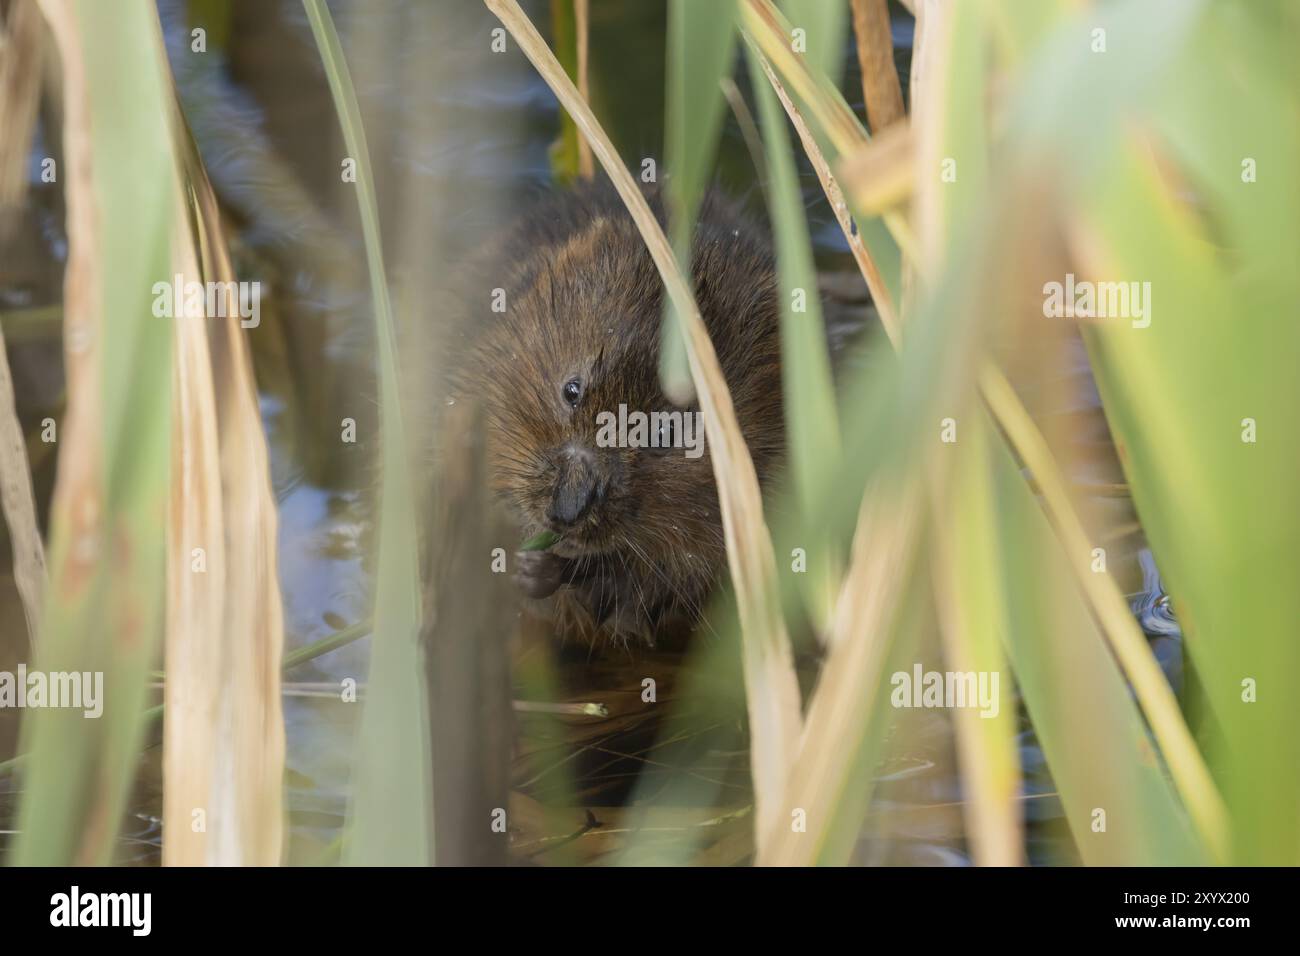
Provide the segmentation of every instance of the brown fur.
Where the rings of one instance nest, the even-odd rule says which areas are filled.
[[[560,563],[567,565],[566,582],[540,605],[564,636],[653,639],[671,621],[695,622],[724,566],[724,545],[708,440],[701,457],[689,460],[680,449],[598,448],[596,414],[626,404],[629,410],[672,411],[659,386],[658,371],[664,292],[658,273],[629,215],[607,186],[556,195],[526,216],[502,249],[507,280],[488,284],[505,287],[507,312],[487,314],[458,387],[484,403],[487,411],[487,451],[493,488],[518,519],[521,540],[558,525],[549,515],[575,447],[598,483],[600,497],[549,552],[516,556],[526,574],[558,573]],[[727,202],[711,194],[702,206],[691,261],[696,294],[760,478],[769,474],[783,448],[777,284],[772,254],[761,233]],[[570,407],[561,390],[573,378],[583,383],[576,407]]]

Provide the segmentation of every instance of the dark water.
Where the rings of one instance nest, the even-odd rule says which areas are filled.
[[[354,195],[337,174],[343,146],[311,33],[298,0],[247,0],[199,5],[160,0],[164,29],[187,116],[233,229],[232,247],[240,277],[264,282],[263,326],[252,336],[280,519],[279,558],[288,651],[367,619],[373,583],[368,565],[373,447],[340,455],[336,423],[353,416],[364,434],[375,421],[373,325]],[[332,2],[363,110],[385,225],[390,277],[403,321],[439,319],[441,302],[422,282],[430,265],[409,254],[412,249],[454,264],[490,239],[520,204],[552,183],[548,151],[560,126],[557,104],[520,54],[492,55],[487,39],[496,22],[479,3]],[[743,814],[721,826],[743,830],[748,796],[745,740],[735,726],[715,726],[684,709],[654,722],[634,705],[644,673],[657,673],[671,689],[683,661],[669,652],[569,652],[554,661],[561,698],[604,703],[609,717],[520,718],[514,785],[524,809],[559,799],[571,786],[582,811],[563,824],[580,837],[565,841],[541,823],[520,842],[519,857],[537,862],[600,860],[620,849],[614,821],[637,780],[648,797],[691,782],[710,795],[703,818],[681,805],[664,819],[665,839],[712,816]],[[345,816],[357,708],[338,699],[339,680],[366,678],[368,639],[303,664],[285,677],[292,863],[326,860]],[[951,727],[945,717],[916,711],[893,735],[857,861],[958,865],[967,861]],[[662,154],[664,8],[657,2],[593,3],[592,44],[593,102],[626,159]],[[35,180],[17,256],[0,264],[0,313],[57,306],[64,245],[60,196]],[[1116,481],[1098,400],[1077,342],[1066,346],[1072,364],[1038,380],[1032,368],[1018,382],[1035,413],[1079,424],[1081,480]],[[848,335],[875,322],[872,310],[815,177],[804,164],[803,187],[832,324]],[[62,393],[58,323],[5,319],[23,424],[33,431],[44,414],[59,415]],[[1041,753],[1027,725],[1021,737],[1030,855],[1035,862],[1068,862],[1074,855]],[[156,863],[161,842],[156,744],[150,752],[122,839],[122,862]],[[1171,674],[1179,669],[1180,643],[1154,577],[1140,585],[1137,530],[1122,545],[1136,602]],[[729,115],[717,163],[719,184],[761,211],[762,197],[740,127]],[[206,56],[187,51],[191,9],[217,10]],[[21,613],[8,578],[0,595],[0,634],[22,636]],[[36,443],[33,464],[42,514],[47,507],[54,462]],[[6,848],[16,777],[0,775],[0,853]],[[848,100],[862,114],[856,58],[846,49]],[[899,17],[895,37],[905,78],[910,44],[910,19]],[[13,752],[15,725],[0,721],[0,759]],[[18,659],[18,641],[4,641],[0,669]],[[528,10],[546,33],[548,6],[532,2]],[[722,850],[711,862],[741,862],[745,852]],[[401,309],[403,289],[420,297],[421,308]],[[746,70],[738,69],[735,82],[746,91]]]

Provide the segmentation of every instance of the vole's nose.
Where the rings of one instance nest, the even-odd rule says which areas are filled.
[[[557,526],[571,526],[587,515],[600,496],[602,485],[596,467],[595,455],[588,449],[573,445],[567,445],[558,454],[558,475],[547,517]]]

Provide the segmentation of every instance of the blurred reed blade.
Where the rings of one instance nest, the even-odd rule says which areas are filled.
[[[900,639],[913,631],[918,603],[917,581],[910,576],[925,521],[922,484],[909,477],[913,469],[935,467],[934,480],[942,480],[944,459],[932,454],[932,424],[951,410],[957,397],[974,389],[977,331],[987,320],[971,322],[961,315],[959,290],[972,280],[971,266],[955,273],[924,303],[898,361],[880,358],[860,368],[845,388],[844,466],[831,483],[824,479],[812,513],[799,523],[784,521],[780,538],[784,545],[818,531],[839,537],[852,508],[858,513],[850,566],[845,575],[832,627],[831,649],[810,706],[798,758],[788,780],[786,806],[807,812],[806,833],[782,827],[770,837],[770,849],[759,861],[784,864],[843,863],[848,859],[868,801],[873,770],[889,726],[889,695],[882,692],[888,664],[904,650]],[[786,105],[792,119],[801,115],[792,105]]]
[[[821,474],[840,472],[840,438],[825,327],[798,175],[782,109],[760,66],[761,55],[752,49],[747,51],[765,145],[766,165],[771,177],[768,190],[776,246],[780,297],[783,408],[786,424],[787,446],[796,497],[805,515],[814,508]],[[819,634],[826,635],[839,582],[838,556],[826,540],[811,540],[806,543],[807,571],[800,576],[810,615]]]
[[[178,414],[173,434],[174,484],[168,568],[169,589],[164,732],[164,824],[172,835],[164,844],[165,864],[274,865],[281,861],[284,816],[282,794],[285,742],[281,697],[283,626],[277,562],[277,519],[249,349],[240,321],[241,298],[222,229],[219,208],[196,147],[176,105],[173,139],[188,195],[191,231],[179,244],[176,274],[199,281],[220,283],[225,318],[177,316],[175,392]],[[203,547],[206,571],[197,574],[192,562],[193,548]],[[191,815],[197,806],[206,809],[206,829],[195,829]]]
[[[833,620],[831,647],[809,707],[799,754],[788,781],[787,807],[806,811],[807,832],[796,832],[787,825],[774,833],[761,862],[793,865],[845,863],[851,851],[870,795],[872,775],[890,725],[889,695],[883,692],[890,663],[900,661],[905,639],[915,628],[918,602],[929,598],[923,575],[913,575],[926,522],[923,474],[942,485],[948,464],[946,455],[934,454],[934,424],[974,390],[978,336],[989,317],[975,311],[974,321],[957,306],[979,275],[971,263],[964,263],[922,300],[897,360],[879,359],[860,368],[846,387],[844,464],[833,485],[824,484],[815,509],[796,533],[841,533],[851,508],[858,511],[852,551]],[[788,520],[778,540],[792,541]]]
[[[844,863],[852,847],[870,796],[872,776],[890,720],[884,686],[890,656],[902,650],[897,633],[911,629],[903,625],[903,604],[915,607],[918,597],[907,597],[909,579],[923,521],[924,501],[916,485],[887,470],[871,479],[861,503],[851,558],[833,620],[830,653],[810,705],[798,759],[788,781],[787,806],[807,813],[807,832],[784,826],[771,837],[769,853],[760,853],[760,862],[785,864]],[[814,137],[806,134],[802,115],[768,67],[766,77],[757,68],[767,66],[761,54],[751,46],[755,88],[759,89],[765,129],[784,131],[784,119],[775,107],[775,91],[801,135],[802,142],[836,211],[839,190]],[[805,520],[826,519],[824,490],[805,502]],[[890,454],[909,459],[902,445],[916,445],[918,430],[892,436]],[[923,347],[938,340],[922,333],[916,355],[941,360],[945,350]],[[897,318],[885,323],[893,344],[899,346]],[[858,430],[854,435],[860,447],[868,447],[868,434]],[[871,286],[872,273],[864,267],[863,276]],[[831,472],[845,478],[845,471],[837,466]],[[862,487],[850,477],[847,488]],[[788,162],[789,142],[781,144]],[[780,163],[769,154],[769,163],[777,168]],[[850,243],[855,231],[845,227]],[[902,385],[897,379],[887,389]],[[806,236],[806,224],[798,223]]]
[[[691,248],[696,216],[721,131],[725,105],[719,81],[730,76],[734,59],[735,37],[734,10],[730,3],[704,4],[687,0],[669,0],[667,41],[666,170],[665,186],[669,232],[679,268],[688,282],[692,281]],[[690,404],[695,394],[677,305],[671,299],[666,303],[660,350],[660,377],[665,396],[682,407]]]
[[[484,553],[491,544],[509,541],[515,532],[504,515],[492,507],[492,485],[482,440],[486,412],[474,401],[459,401],[445,408],[437,424],[440,449],[431,479],[432,502],[427,543],[424,626],[422,635],[431,700],[430,725],[438,772],[434,779],[436,864],[440,866],[507,865],[512,845],[490,824],[494,810],[507,808],[516,727],[511,710],[512,686],[511,653],[513,642],[525,640],[526,627],[505,574],[483,574],[483,566],[465,555]]]
[[[1043,41],[1074,5],[1071,0],[1037,0],[1027,3],[1022,0],[989,0],[981,6],[987,11],[993,34],[1000,46],[1001,59],[1010,66],[1014,66],[1040,49]],[[916,0],[917,3],[932,5],[936,0]]]
[[[804,57],[814,74],[826,78],[831,87],[838,87],[844,67],[844,49],[847,29],[848,5],[842,2],[825,2],[821,0],[781,0],[781,6],[792,28],[787,43],[797,52],[794,30],[802,30],[806,50]]]
[[[766,192],[768,178],[761,134],[753,115],[734,79],[730,76],[720,79],[721,89],[738,127],[750,158],[761,191]]]
[[[1111,649],[1123,667],[1160,746],[1198,834],[1215,859],[1225,859],[1226,837],[1222,803],[1174,697],[1112,577],[1091,567],[1091,544],[1058,466],[1026,410],[999,370],[987,363],[980,371],[980,392],[1014,451],[1035,477],[1048,518],[1067,555],[1067,566]],[[914,119],[917,130],[917,194],[915,204],[919,241],[933,269],[962,254],[973,235],[978,210],[987,206],[988,155],[983,37],[986,24],[981,10],[973,5],[926,8],[926,49],[920,53],[922,82]],[[1003,212],[1000,217],[1012,235],[1035,215],[1023,199],[1014,216]],[[999,242],[987,243],[995,269],[1016,269],[1015,252],[998,252]],[[1008,273],[1003,282],[977,295],[975,301],[1002,300],[1016,278]],[[950,158],[955,176],[941,185],[935,171]],[[999,307],[1008,314],[1015,313],[1014,303]],[[1019,243],[1036,241],[1026,233]]]
[[[1105,160],[1106,190],[1095,189],[1092,171],[1076,165],[1069,202],[1076,215],[1071,244],[1088,279],[1149,282],[1145,318],[1100,320],[1084,329],[1090,357],[1141,520],[1172,599],[1215,729],[1206,748],[1232,817],[1234,863],[1250,865],[1294,865],[1300,861],[1300,740],[1291,730],[1300,718],[1300,700],[1288,684],[1300,668],[1295,626],[1300,617],[1300,591],[1296,588],[1300,517],[1293,500],[1300,467],[1300,380],[1294,371],[1300,340],[1294,305],[1300,298],[1300,192],[1290,171],[1300,166],[1300,96],[1294,57],[1300,26],[1295,10],[1263,4],[1245,11],[1205,4],[1163,79],[1141,103],[1153,132],[1142,136],[1132,124],[1133,106],[1114,124]],[[1157,10],[1131,12],[1152,30]]]
[[[764,518],[756,472],[737,422],[731,399],[709,336],[670,246],[646,202],[608,138],[515,0],[485,0],[578,124],[622,198],[647,245],[684,327],[690,368],[707,431],[723,523],[731,579],[736,592],[743,637],[742,654],[752,739],[752,770],[755,782],[756,828],[761,847],[763,835],[781,815],[785,779],[794,757],[801,725],[799,692],[795,677],[790,642],[782,619],[772,543]]]
[[[963,792],[968,844],[977,865],[1016,865],[1024,859],[1015,701],[1012,679],[1001,643],[1008,630],[1005,566],[998,548],[997,511],[989,449],[1002,438],[989,427],[972,388],[949,412],[962,429],[948,477],[930,475],[930,496],[935,516],[930,537],[936,608],[944,659],[950,670],[990,681],[997,677],[996,713],[976,709],[971,702],[953,711]],[[917,269],[921,275],[935,275],[947,257],[962,255],[957,239],[975,234],[979,204],[989,189],[985,103],[987,68],[984,53],[986,29],[976,4],[950,5],[929,19],[921,89],[910,124],[896,124],[876,136],[864,152],[874,154],[901,142],[903,176],[911,187],[913,130],[926,156],[916,158],[918,190],[915,206],[919,248],[927,258]],[[994,328],[982,289],[971,289],[972,313]],[[940,157],[952,157],[963,172],[956,182],[939,179]],[[982,347],[972,356],[975,363],[987,361]],[[864,180],[872,188],[884,176]],[[849,177],[851,159],[840,168]],[[919,176],[921,165],[931,174]]]
[[[814,69],[814,65],[791,50],[792,25],[770,0],[737,0],[742,28],[769,60],[784,83],[804,110],[823,148],[832,157],[851,151],[854,147],[869,140],[869,135],[840,93],[836,84],[822,71]]]
[[[797,133],[806,155],[816,174],[850,251],[868,288],[884,329],[892,344],[897,347],[900,341],[900,328],[897,304],[879,264],[867,248],[842,191],[819,144],[802,113],[792,100],[766,58],[762,56],[752,38],[746,37],[747,48],[775,93]],[[888,258],[894,289],[898,286],[900,264],[897,248],[893,248]]]
[[[1221,860],[1227,846],[1240,862],[1295,861],[1298,785],[1292,773],[1279,785],[1260,786],[1300,759],[1294,739],[1268,730],[1294,722],[1296,704],[1290,694],[1249,702],[1248,677],[1292,671],[1297,663],[1290,622],[1295,621],[1294,562],[1297,525],[1259,503],[1285,500],[1284,486],[1297,467],[1294,443],[1258,446],[1246,437],[1250,412],[1268,408],[1285,434],[1295,432],[1296,392],[1279,357],[1295,351],[1295,325],[1282,320],[1296,294],[1296,195],[1293,183],[1271,190],[1246,174],[1260,154],[1285,165],[1297,159],[1295,127],[1275,120],[1295,112],[1295,72],[1283,50],[1296,39],[1298,25],[1267,5],[1226,15],[1215,4],[1162,2],[1109,8],[1104,17],[1063,17],[1055,31],[1043,30],[1007,124],[1022,146],[1013,175],[1025,182],[1036,169],[1052,168],[1057,218],[1070,236],[1081,279],[1145,288],[1145,317],[1128,310],[1084,327],[1094,371],[1136,505],[1185,625],[1189,653],[1203,675],[1221,745],[1211,736],[1210,761],[1226,792],[1232,834],[1205,825],[1222,813],[1199,753],[1163,750],[1208,846]],[[1092,45],[1076,45],[1081,29],[1108,41],[1107,70],[1098,75]],[[1162,725],[1144,696],[1143,705],[1158,735]],[[1058,107],[1061,101],[1080,104],[1067,118]]]
[[[12,209],[22,203],[28,184],[28,161],[39,103],[43,70],[45,25],[36,0],[12,0],[0,31],[0,128],[5,134],[0,140],[0,239],[4,239],[5,219]]]
[[[982,4],[947,4],[931,9],[925,17],[922,48],[915,54],[920,65],[921,88],[916,92],[908,137],[900,129],[884,143],[874,141],[871,148],[885,146],[885,163],[874,168],[877,178],[893,182],[896,176],[886,171],[892,160],[903,159],[905,175],[917,183],[913,203],[913,223],[925,270],[941,269],[948,257],[963,254],[952,242],[963,235],[974,214],[986,205],[989,186],[990,119],[989,108],[990,66],[987,51],[988,21]],[[862,186],[879,189],[864,180]]]
[[[86,720],[81,710],[42,708],[27,713],[23,728],[25,765],[14,862],[20,865],[101,865],[110,862],[141,742],[148,670],[153,664],[162,632],[165,504],[169,496],[170,373],[171,326],[152,317],[153,284],[169,274],[179,188],[171,154],[156,144],[169,142],[170,95],[153,8],[143,4],[114,5],[41,0],[60,51],[64,96],[64,178],[68,213],[69,257],[65,277],[65,342],[68,407],[61,431],[58,476],[51,511],[50,574],[36,668],[48,672],[102,673],[102,717]]]
[[[993,461],[997,493],[998,541],[1010,624],[1003,639],[1036,734],[1061,797],[1067,823],[1085,865],[1202,865],[1211,862],[1164,771],[1122,674],[1070,578],[1069,558],[1029,493],[1009,452],[997,447]]]
[[[813,532],[839,538],[857,512],[851,555],[833,620],[830,651],[809,706],[798,758],[787,781],[786,809],[804,809],[807,829],[799,833],[782,820],[759,861],[778,864],[844,864],[851,853],[869,797],[872,779],[891,721],[885,679],[917,626],[919,603],[930,597],[924,574],[914,574],[926,521],[923,474],[942,482],[949,456],[935,453],[934,425],[974,388],[978,336],[989,316],[976,311],[973,322],[958,306],[979,273],[967,261],[921,302],[898,358],[880,355],[859,368],[845,386],[843,469],[823,486],[813,513],[802,521],[783,520],[778,538],[783,546]]]
[[[1015,697],[1001,642],[1008,629],[1003,559],[998,549],[997,514],[989,455],[991,433],[983,416],[962,417],[974,427],[968,427],[946,488],[934,488],[936,520],[931,533],[931,551],[935,556],[936,600],[946,663],[952,672],[998,676],[996,711],[990,714],[968,704],[954,710],[968,839],[976,865],[1009,866],[1024,862],[1020,799],[1021,771],[1017,749]]]
[[[231,847],[229,825],[238,821],[236,809],[220,797],[218,753],[229,740],[228,713],[221,679],[225,654],[223,623],[227,562],[214,383],[207,338],[207,318],[201,314],[174,316],[173,395],[175,406],[172,434],[173,477],[168,525],[165,667],[170,676],[165,688],[163,817],[168,833],[163,855],[165,865],[200,865],[238,862],[221,856],[222,849]],[[190,237],[176,238],[174,266],[186,282],[198,281],[201,273]],[[227,837],[209,842],[209,832]]]
[[[0,505],[12,544],[13,558],[13,575],[26,618],[29,644],[34,650],[40,629],[40,608],[45,587],[45,566],[44,549],[39,527],[27,450],[22,427],[18,417],[8,356],[2,331],[0,334]]]
[[[28,154],[34,129],[41,83],[45,23],[34,0],[17,0],[11,3],[6,23],[0,33],[0,128],[5,134],[0,139],[0,246],[15,240],[9,234],[10,224],[18,215],[27,190]],[[29,461],[23,431],[19,421],[4,334],[0,330],[0,503],[12,546],[14,579],[26,617],[29,645],[34,648],[40,629],[40,610],[45,584],[45,556],[35,504]]]
[[[1291,316],[1297,298],[1300,192],[1286,176],[1256,182],[1253,171],[1294,169],[1300,150],[1295,127],[1296,68],[1286,60],[1300,22],[1271,4],[1242,9],[1196,2],[1117,5],[1066,20],[1066,4],[945,4],[919,0],[926,24],[915,145],[918,227],[908,252],[924,256],[906,345],[897,362],[876,361],[846,390],[843,469],[810,518],[781,522],[779,540],[838,527],[867,484],[832,648],[810,708],[782,809],[804,809],[811,828],[796,834],[776,812],[760,832],[760,862],[843,861],[886,721],[878,689],[911,602],[902,592],[923,517],[914,469],[943,460],[926,452],[937,416],[963,410],[950,538],[936,548],[950,659],[971,670],[1001,668],[991,637],[1001,633],[1080,853],[1087,864],[1198,864],[1226,859],[1229,835],[1215,782],[1113,578],[1088,566],[1092,544],[1057,461],[1004,374],[985,357],[996,317],[1022,310],[1025,245],[1044,238],[1025,224],[1058,216],[1089,276],[1150,279],[1177,320],[1147,329],[1114,322],[1086,328],[1096,373],[1135,498],[1169,578],[1223,740],[1210,751],[1228,792],[1237,859],[1247,862],[1295,862],[1297,821],[1296,699],[1268,679],[1297,672],[1295,554],[1300,533],[1285,495],[1300,467],[1294,435],[1300,388],[1285,366],[1300,350]],[[963,731],[963,760],[974,796],[971,824],[980,859],[1010,859],[1017,839],[1008,793],[1015,769],[1006,722]],[[855,140],[826,86],[786,53],[769,3],[744,0],[745,26],[812,117],[820,144]],[[992,175],[987,162],[985,38],[1002,42],[1000,67],[1020,62],[1019,96],[999,148],[1029,157]],[[1100,15],[1113,44],[1104,72],[1084,42]],[[958,161],[954,183],[938,188],[935,160],[948,155]],[[977,387],[1003,434],[999,442],[974,401]],[[1034,188],[1034,169],[1053,170],[1049,199]],[[1044,499],[1036,502],[1024,480],[1027,467]],[[1025,8],[1023,34],[1007,14]]]
[[[669,230],[680,262],[691,233],[717,147],[726,108],[719,81],[730,76],[734,61],[735,39],[734,8],[727,4],[701,4],[683,0],[670,0],[668,14],[666,150],[667,170],[665,188],[670,216]]]
[[[982,504],[968,475],[956,493],[965,499],[949,531],[953,559],[947,584],[966,599],[939,603],[949,654],[970,660],[981,653],[986,662],[977,669],[996,668],[997,648],[968,640],[976,635],[1003,634],[1032,720],[1059,789],[1072,832],[1085,862],[1135,863],[1144,860],[1201,860],[1203,854],[1163,774],[1107,647],[1099,640],[1065,568],[1077,563],[1048,560],[1060,547],[1052,540],[1003,443],[994,452],[999,502]],[[929,174],[919,177],[919,245],[933,261],[930,270],[963,261],[982,222],[973,215],[988,192],[978,12],[966,6],[931,12],[927,20],[930,72],[925,74],[918,108],[918,161]],[[980,718],[958,714],[963,773],[972,796],[971,837],[977,853],[1007,853],[1016,816],[1007,803],[1007,774],[1015,771],[1007,728],[969,726]],[[1012,413],[1024,411],[1008,388],[999,388],[989,403],[1003,426],[1019,436],[1026,428],[1007,425]],[[988,310],[1008,310],[997,290],[971,286],[961,297]],[[960,172],[955,182],[939,186],[934,172],[940,156],[955,156]],[[962,445],[969,456],[972,439],[983,447],[984,424],[959,415],[966,424]],[[1004,380],[986,373],[980,383],[985,396]],[[996,242],[985,245],[985,256],[995,263],[1005,259]],[[1053,502],[1058,513],[1073,516],[1067,500]],[[996,516],[999,533],[991,536],[988,521]],[[1066,545],[1073,556],[1080,543],[1070,538]],[[1034,587],[1022,584],[1032,572]],[[1061,634],[1062,619],[1071,632]]]
[[[887,0],[851,0],[856,49],[861,73],[865,108],[871,130],[876,134],[901,119],[906,118],[900,82],[895,64],[891,24]]]
[[[323,0],[304,0],[304,6],[321,56],[349,156],[356,161],[358,198],[370,277],[378,356],[382,441],[382,457],[373,641],[369,681],[372,692],[364,705],[354,767],[354,786],[344,858],[350,864],[424,865],[432,860],[432,774],[424,670],[418,638],[421,616],[416,514],[398,379],[394,323],[390,304],[370,158],[358,105],[337,31]]]
[[[1008,645],[1036,727],[1046,728],[1041,738],[1077,835],[1087,831],[1092,808],[1122,806],[1125,822],[1145,834],[1146,844],[1123,839],[1080,844],[1086,858],[1098,860],[1204,859],[1163,774],[1109,650],[1090,627],[1070,637],[1070,660],[1061,661],[1049,612],[1087,623],[1089,619],[1068,576],[1068,565],[1039,557],[1007,575],[1007,581],[1026,580],[1032,566],[1049,594],[1042,601],[1007,583],[1021,615],[1012,621],[1019,630]],[[958,260],[964,268],[947,278],[918,319],[902,359],[910,369],[895,385],[877,368],[866,379],[886,382],[872,398],[846,406],[872,409],[877,425],[851,431],[857,438],[843,478],[855,487],[863,453],[903,441],[914,444],[938,408],[953,409],[954,381],[970,381],[978,354],[950,319],[937,320],[960,312],[956,303],[990,298],[970,281],[983,267],[971,260]],[[848,784],[850,771],[811,749],[801,755],[792,778],[791,806],[820,799],[819,786],[828,786],[842,796],[808,817],[819,821],[860,797]],[[819,826],[813,846],[782,834],[770,859],[788,861],[833,860],[848,851]],[[835,747],[820,735],[830,724],[814,721],[817,714],[834,714],[833,697],[821,698],[832,687],[825,676],[809,708],[805,746],[824,750]],[[1047,529],[1005,448],[998,448],[1001,481],[1020,484],[1014,491],[1002,490],[999,495],[1019,495],[1029,510],[1017,520],[1030,527]],[[881,570],[866,571],[869,562],[883,560],[866,549],[846,576],[846,589],[880,586],[900,561],[884,558]],[[851,663],[857,679],[839,685],[841,702],[856,700],[879,674],[879,665],[859,657]],[[857,718],[866,722],[857,729],[837,724],[840,733],[860,734],[868,750],[887,722],[886,716],[875,718],[857,702]],[[888,398],[891,391],[908,382],[947,383],[917,407],[917,399]],[[884,601],[897,606],[896,587],[877,598],[882,605],[868,618],[858,611],[849,620],[867,620],[868,634],[888,627]],[[1051,535],[1035,545],[1015,529],[1003,552],[1019,559],[1020,541],[1032,553],[1054,554]],[[1081,726],[1094,701],[1105,700],[1106,720],[1089,722],[1087,746],[1073,740],[1069,728]],[[863,516],[858,538],[879,543],[905,541],[907,537],[868,531],[877,523]],[[905,491],[896,495],[888,515],[895,522],[919,506]],[[819,521],[833,520],[829,506],[842,509],[843,492],[825,498]],[[1099,785],[1106,800],[1083,809],[1083,801],[1096,800]],[[855,635],[855,655],[865,654],[864,639]],[[838,665],[834,652],[824,671],[828,677]],[[1052,609],[1071,598],[1075,605],[1063,612]],[[1064,696],[1058,688],[1072,680],[1077,684]],[[964,374],[951,365],[954,359],[963,356]],[[1009,507],[1000,500],[997,511],[1001,517]],[[1119,770],[1105,771],[1106,761],[1113,761]],[[811,774],[820,785],[807,784]]]
[[[1187,725],[1178,708],[1177,701],[1114,579],[1092,567],[1092,546],[1046,444],[1001,373],[987,366],[982,373],[982,394],[1009,437],[1010,444],[1036,477],[1045,503],[1044,510],[1066,554],[1066,562],[1101,631],[1127,677],[1156,738],[1199,833],[1216,862],[1227,861],[1227,824],[1222,801]]]
[[[966,232],[971,211],[982,199],[985,164],[982,115],[979,11],[967,5],[951,16],[941,10],[929,10],[930,53],[922,58],[931,74],[924,85],[929,94],[921,151],[932,158],[939,149],[958,152],[967,175],[958,178],[961,188],[937,201],[934,175],[925,176],[928,205],[923,203],[921,230],[930,270],[944,262],[945,250],[959,231]],[[1131,670],[1146,708],[1156,722],[1192,807],[1201,809],[1197,816],[1211,845],[1220,829],[1215,823],[1213,786],[1206,788],[1196,769],[1198,757],[1165,687],[1153,679],[1154,663],[1128,615],[1119,615],[1114,606],[1118,595],[1112,581],[1081,579],[1086,591],[1108,612],[1102,616]],[[836,129],[849,142],[847,125],[825,121],[839,113],[820,82],[799,74],[796,64],[790,68],[792,79],[810,98],[822,100],[812,111],[823,117],[822,131],[833,141]],[[765,34],[778,60],[782,54],[770,40],[775,32],[762,24],[765,12],[761,0],[753,0],[743,8],[754,15],[746,20],[757,39]],[[958,296],[951,277],[944,283],[953,309],[960,303],[981,302],[984,296],[973,286]],[[994,407],[1005,427],[1009,415],[1022,410],[1014,395],[1002,391]],[[1060,527],[1069,527],[1074,520],[1068,499],[1057,497],[1048,501]],[[1068,752],[1054,744],[1055,760],[1069,760]],[[1149,798],[1145,812],[1157,817],[1161,810]],[[965,379],[971,382],[975,364],[967,361]],[[937,382],[934,370],[914,380]],[[927,347],[956,352],[955,344],[945,347],[936,344]],[[1042,470],[1049,475],[1054,470],[1044,461]],[[955,25],[963,16],[966,21],[963,29]],[[1075,571],[1077,561],[1066,565]],[[1080,785],[1083,777],[1069,785]]]
[[[778,820],[765,845],[760,841],[758,863],[766,865],[843,865],[852,849],[870,794],[871,780],[889,724],[884,688],[902,605],[911,575],[922,518],[921,502],[916,487],[898,487],[891,481],[880,481],[864,496],[849,564],[835,610],[830,651],[809,705],[798,756],[788,775],[785,808],[787,814],[803,811],[806,830],[796,829],[788,815]]]
[[[788,112],[797,113],[805,120],[824,159],[821,163],[828,169],[838,162],[840,157],[854,152],[871,139],[835,86],[823,75],[811,72],[803,60],[790,50],[788,38],[790,26],[770,0],[738,0],[741,22],[746,36],[763,54],[774,70],[773,83],[778,78],[790,96],[779,91]],[[865,217],[855,224],[873,267],[863,271],[882,316],[898,316],[902,301],[902,252],[909,252],[911,230],[904,218],[894,210],[883,218]],[[873,273],[882,280],[873,283]]]
[[[910,124],[898,123],[875,135],[870,144],[864,145],[843,159],[838,170],[840,178],[853,201],[854,208],[862,215],[878,216],[889,210],[902,206],[912,197],[914,182],[914,154],[915,146]]]

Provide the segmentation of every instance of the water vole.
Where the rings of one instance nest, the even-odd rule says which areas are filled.
[[[709,449],[681,447],[696,417],[696,408],[675,409],[661,391],[658,373],[664,290],[659,275],[630,216],[610,188],[593,186],[553,196],[525,215],[502,247],[499,262],[505,311],[485,319],[459,387],[473,392],[486,409],[488,465],[494,490],[517,519],[522,540],[545,530],[561,536],[548,551],[519,552],[514,559],[516,582],[564,636],[649,640],[671,623],[696,621],[725,564],[723,535]],[[733,398],[736,414],[761,480],[769,475],[783,449],[778,292],[773,256],[764,234],[725,198],[711,193],[702,204],[691,257],[696,298]],[[652,419],[649,434],[628,432],[611,448],[607,428],[622,409],[623,416],[679,411],[686,417]],[[652,194],[652,206],[663,221],[662,206]]]

